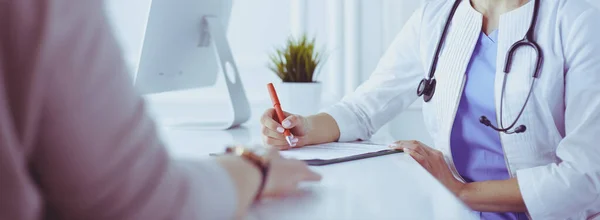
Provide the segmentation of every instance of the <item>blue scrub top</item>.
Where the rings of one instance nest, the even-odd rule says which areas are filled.
[[[459,174],[468,182],[476,182],[492,180],[505,180],[510,178],[498,132],[481,124],[478,119],[482,116],[486,116],[494,123],[496,119],[494,88],[496,69],[497,46],[498,30],[488,35],[481,33],[466,72],[466,81],[451,134],[451,147],[453,159]],[[528,219],[524,213],[478,213],[482,219]]]

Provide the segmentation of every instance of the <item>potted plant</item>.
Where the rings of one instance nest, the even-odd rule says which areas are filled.
[[[270,57],[271,62],[269,68],[282,80],[282,84],[276,85],[281,104],[285,111],[302,115],[308,115],[316,113],[319,109],[321,100],[321,84],[315,79],[322,65],[322,54],[316,48],[314,38],[310,41],[305,34],[298,39],[290,38],[285,46],[276,50]]]

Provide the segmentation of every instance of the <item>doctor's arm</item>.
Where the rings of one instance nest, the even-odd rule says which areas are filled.
[[[463,185],[463,187],[459,189],[457,196],[471,208],[478,211],[485,212],[526,212],[527,210],[525,203],[522,198],[517,179],[513,178],[508,180],[476,182]]]
[[[288,114],[282,124],[277,123],[274,109],[268,109],[261,119],[263,126],[263,140],[266,145],[278,147],[284,149],[289,149],[283,135],[283,128],[290,129],[294,136],[298,138],[296,147],[338,141],[351,141],[368,139],[382,126],[390,120],[397,114],[408,107],[417,99],[416,90],[419,83],[425,74],[421,61],[420,37],[421,21],[424,7],[422,5],[411,17],[383,56],[374,72],[367,81],[360,86],[354,93],[347,96],[340,102],[326,109],[323,113],[306,117]]]
[[[416,161],[473,210],[484,212],[523,212],[527,211],[525,204],[521,195],[517,179],[513,178],[508,180],[495,181],[475,182],[466,184],[461,182],[454,177],[445,160],[443,153],[424,144],[418,141],[399,141],[390,147],[402,149]]]

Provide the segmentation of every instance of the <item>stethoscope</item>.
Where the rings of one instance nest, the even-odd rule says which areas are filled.
[[[499,132],[503,132],[507,134],[522,133],[527,129],[525,125],[519,125],[512,131],[510,131],[516,124],[524,111],[533,91],[535,79],[539,78],[541,66],[543,61],[543,56],[542,51],[538,44],[534,40],[534,32],[538,15],[539,7],[539,0],[535,0],[534,8],[535,7],[530,27],[523,39],[518,41],[511,46],[507,53],[504,68],[504,76],[500,104],[500,127],[494,126],[486,116],[480,116],[480,123]],[[534,49],[537,54],[537,64],[534,71],[533,78],[527,98],[515,120],[508,127],[504,127],[502,117],[502,109],[507,76],[510,71],[514,54],[519,47],[530,47]],[[456,0],[450,13],[437,46],[435,55],[429,71],[428,77],[423,79],[420,83],[417,89],[417,93],[419,97],[422,96],[425,102],[429,102],[432,98],[435,92],[436,84],[435,73],[442,45],[444,44],[448,29],[456,11],[462,0]]]

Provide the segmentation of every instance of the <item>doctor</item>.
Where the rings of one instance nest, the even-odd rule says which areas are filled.
[[[396,38],[371,77],[352,94],[320,114],[310,116],[290,115],[280,125],[273,119],[275,115],[272,109],[267,110],[262,119],[265,144],[285,149],[289,148],[282,134],[284,128],[292,129],[294,147],[337,141],[366,140],[383,125],[405,109],[418,98],[423,101],[423,113],[428,130],[434,141],[433,146],[427,146],[417,141],[399,141],[392,146],[402,148],[442,183],[485,219],[583,219],[600,218],[600,27],[600,11],[582,0],[434,0],[426,3],[416,11]]]

